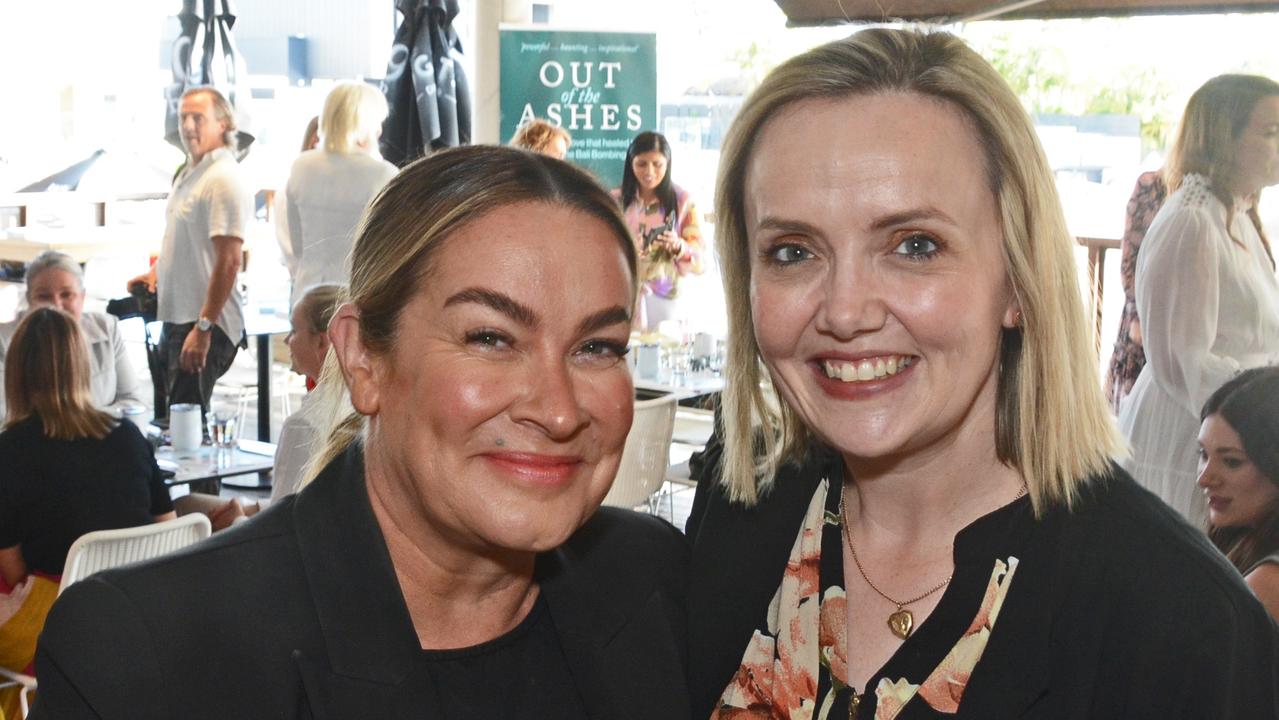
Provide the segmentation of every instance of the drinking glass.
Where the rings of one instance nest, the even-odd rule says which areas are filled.
[[[234,405],[219,405],[215,404],[206,415],[206,424],[208,435],[213,446],[219,448],[234,448],[238,437],[242,418],[240,408]]]

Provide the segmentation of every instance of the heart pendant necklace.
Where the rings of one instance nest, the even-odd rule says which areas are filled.
[[[888,616],[887,624],[892,633],[901,640],[907,639],[915,628],[913,615],[907,607],[934,594],[948,585],[954,575],[948,576],[945,580],[917,597],[904,601],[899,601],[887,595],[872,582],[861,565],[851,535],[851,525],[848,520],[843,492],[841,492],[839,513],[844,537],[856,567],[868,586],[876,593],[896,606],[897,610]]]

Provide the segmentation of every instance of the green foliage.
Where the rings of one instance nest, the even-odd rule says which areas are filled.
[[[1065,61],[1058,50],[1037,45],[1017,42],[1009,35],[996,36],[990,47],[985,49],[984,56],[1006,80],[1021,100],[1028,111],[1034,113],[1069,113],[1064,104],[1065,96],[1071,85],[1065,69]]]
[[[1041,38],[1024,34],[1001,33],[991,38],[987,46],[977,48],[1009,83],[1029,112],[1044,114],[1113,114],[1134,115],[1140,119],[1143,152],[1166,147],[1176,116],[1167,107],[1172,91],[1155,66],[1129,66],[1111,69],[1102,76],[1072,74],[1060,49],[1046,45]]]

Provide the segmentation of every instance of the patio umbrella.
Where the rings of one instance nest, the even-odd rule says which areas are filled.
[[[471,139],[471,112],[468,82],[461,63],[462,45],[452,24],[459,12],[459,0],[397,0],[397,9],[403,17],[396,34],[391,56],[381,88],[391,109],[382,129],[381,152],[386,160],[401,166],[433,149],[469,144]]]
[[[244,120],[238,101],[242,95],[237,89],[245,67],[244,61],[236,46],[231,31],[237,18],[231,0],[183,0],[183,8],[177,17],[182,28],[173,45],[172,56],[172,68],[174,83],[165,90],[167,103],[165,128],[167,141],[181,150],[179,106],[182,94],[193,87],[212,86],[224,95],[236,111],[241,126],[238,132],[237,156],[242,159],[255,138],[243,128]]]

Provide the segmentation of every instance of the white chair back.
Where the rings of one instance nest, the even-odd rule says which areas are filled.
[[[669,463],[669,454],[677,405],[673,394],[653,399],[636,401],[634,405],[634,417],[616,478],[603,504],[618,507],[632,508],[647,501],[662,488]]]
[[[71,584],[99,571],[163,555],[199,541],[211,535],[211,525],[207,515],[192,513],[173,520],[136,527],[89,532],[77,539],[72,545],[68,553],[59,589],[59,595]]]
[[[0,690],[15,688],[19,699],[19,706],[20,718],[27,718],[30,711],[30,704],[37,687],[37,683],[35,678],[0,667]],[[5,720],[5,708],[0,703],[0,720]]]

